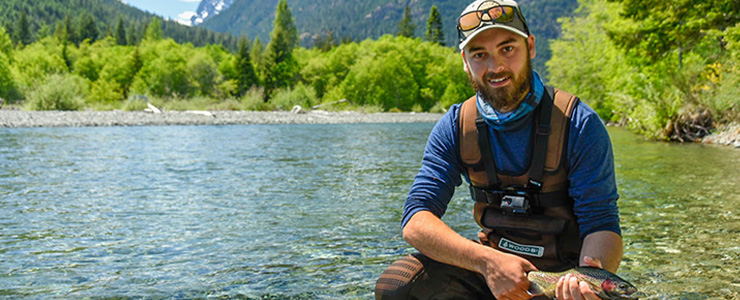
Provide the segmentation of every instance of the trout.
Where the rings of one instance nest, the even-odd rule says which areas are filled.
[[[573,274],[580,281],[586,282],[597,295],[603,299],[614,300],[638,300],[637,289],[630,283],[616,275],[603,269],[587,267],[578,267],[562,272],[551,272],[533,271],[528,273],[527,276],[531,284],[528,292],[532,295],[542,295],[551,299],[555,299],[555,291],[558,279],[568,274]]]

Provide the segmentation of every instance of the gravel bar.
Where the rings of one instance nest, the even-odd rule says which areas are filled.
[[[443,114],[423,113],[374,113],[311,111],[302,113],[282,112],[240,111],[168,111],[160,113],[117,111],[40,111],[0,110],[0,127],[77,127],[100,126],[151,126],[174,125],[225,125],[248,124],[338,124],[361,123],[435,123],[441,118]]]

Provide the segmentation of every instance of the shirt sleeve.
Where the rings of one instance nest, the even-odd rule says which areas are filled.
[[[455,188],[462,183],[457,143],[457,118],[459,106],[454,104],[435,126],[430,134],[424,153],[421,167],[416,177],[405,202],[401,226],[405,226],[414,214],[420,211],[429,211],[441,218],[446,211],[448,204],[454,193]]]
[[[581,238],[585,238],[588,234],[599,231],[612,231],[621,235],[617,202],[619,196],[617,192],[612,145],[606,128],[597,114],[584,103],[580,102],[576,107],[571,122],[568,145],[568,159],[567,168],[570,183],[569,194],[575,199],[574,212],[578,220]]]

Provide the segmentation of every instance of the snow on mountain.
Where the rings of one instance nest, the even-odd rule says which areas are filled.
[[[202,0],[198,7],[195,15],[190,18],[191,22],[191,26],[194,26],[203,23],[205,20],[218,14],[222,11],[226,9],[232,4],[234,0]]]

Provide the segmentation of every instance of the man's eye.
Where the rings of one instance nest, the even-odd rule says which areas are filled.
[[[509,52],[513,51],[514,48],[512,46],[508,46],[504,48],[503,49],[504,52]]]

